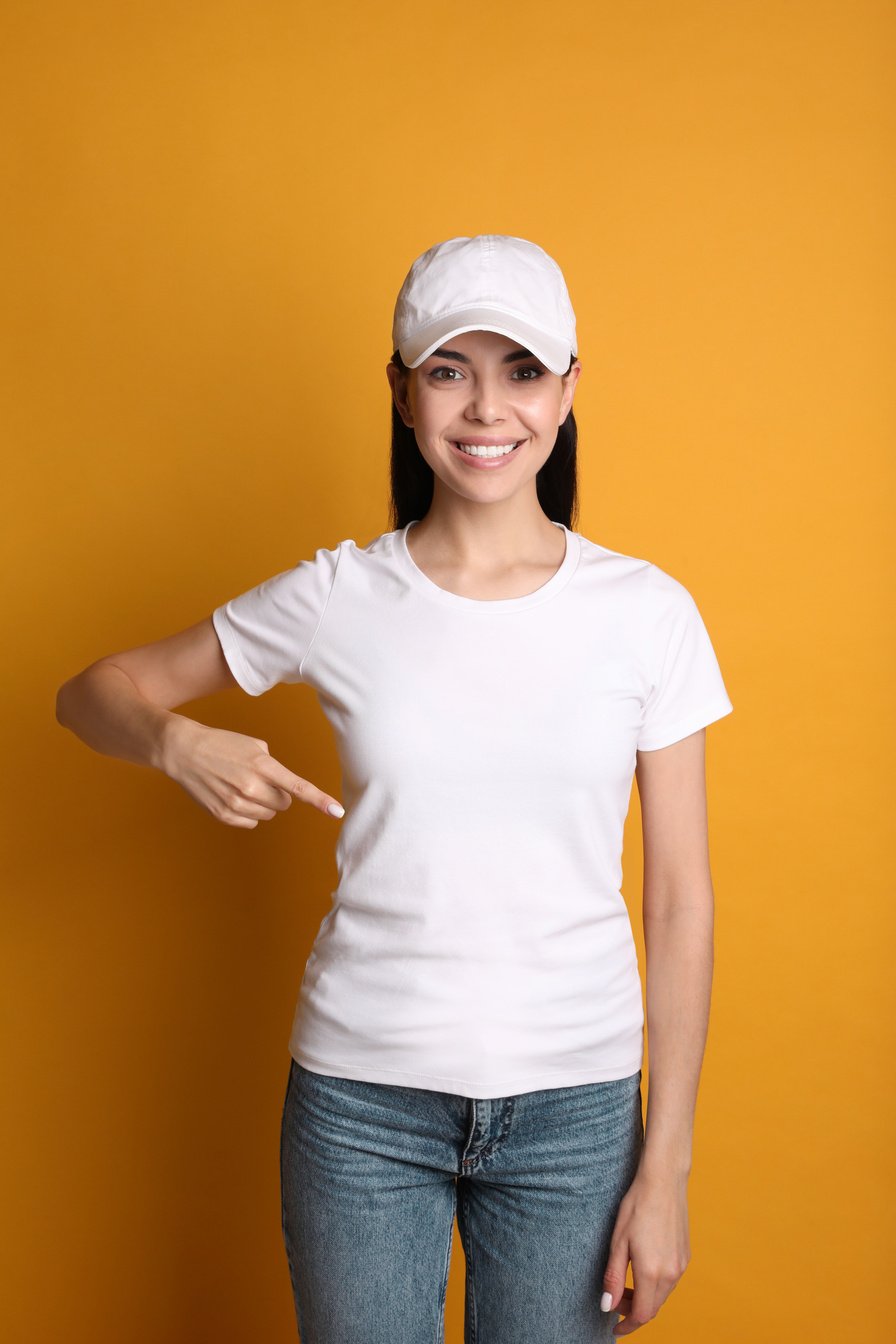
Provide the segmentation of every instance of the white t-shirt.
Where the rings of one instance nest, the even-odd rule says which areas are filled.
[[[565,527],[567,554],[557,572],[534,593],[484,601],[444,591],[417,567],[405,542],[413,521],[360,547],[348,538],[235,597],[213,611],[214,626],[235,679],[252,696],[280,682],[312,686],[334,731],[342,772],[336,858],[339,881],[306,963],[289,1045],[291,1055],[312,1072],[489,1099],[628,1076],[642,1067],[644,1017],[635,943],[622,889],[621,849],[637,751],[662,748],[733,711],[710,639],[690,592],[655,564],[608,549]]]

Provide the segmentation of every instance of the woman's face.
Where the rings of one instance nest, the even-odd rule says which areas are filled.
[[[397,407],[405,424],[414,429],[420,452],[441,482],[467,499],[502,498],[514,493],[535,476],[552,452],[558,429],[570,411],[581,366],[577,359],[566,376],[554,374],[516,340],[491,331],[475,330],[450,338],[404,379],[394,364],[386,366]],[[518,445],[511,453],[488,457],[464,453],[457,443],[469,445]]]

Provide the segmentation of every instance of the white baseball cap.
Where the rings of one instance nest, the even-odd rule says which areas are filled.
[[[432,246],[413,262],[399,292],[393,316],[392,345],[408,368],[416,368],[448,338],[472,330],[490,330],[520,341],[554,373],[565,374],[577,350],[576,321],[562,272],[556,262],[537,244],[518,237],[488,234],[457,237]]]

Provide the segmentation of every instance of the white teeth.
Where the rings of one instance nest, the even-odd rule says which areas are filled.
[[[506,455],[518,445],[514,443],[503,445],[488,446],[484,445],[465,445],[456,443],[456,445],[461,451],[470,455],[474,455],[486,457],[494,457]]]

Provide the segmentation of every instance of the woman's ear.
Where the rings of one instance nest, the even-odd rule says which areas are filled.
[[[575,362],[563,377],[564,391],[561,403],[561,412],[559,424],[563,424],[571,409],[576,385],[581,372],[581,363],[577,358]]]
[[[413,428],[413,414],[407,397],[409,377],[391,361],[386,366],[387,376],[396,406],[403,421],[407,427]]]

